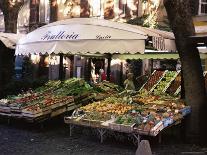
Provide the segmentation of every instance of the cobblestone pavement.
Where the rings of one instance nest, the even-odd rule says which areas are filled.
[[[90,133],[89,130],[82,130],[81,128],[77,128],[71,138],[69,135],[69,128],[62,122],[51,121],[44,124],[45,128],[40,128],[40,125],[35,125],[19,122],[13,122],[9,125],[6,124],[6,122],[0,122],[0,155],[134,155],[136,151],[137,147],[125,139],[116,140],[114,137],[105,139],[105,141],[101,144],[98,138]],[[153,154],[158,155],[182,155],[187,154],[190,152],[205,152],[205,150],[195,145],[179,144],[174,143],[176,142],[164,142],[160,144],[157,143],[157,140],[151,140]]]

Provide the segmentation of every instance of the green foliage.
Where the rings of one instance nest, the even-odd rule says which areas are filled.
[[[25,91],[29,90],[30,88],[34,89],[39,87],[45,84],[45,83],[47,79],[41,78],[33,80],[23,80],[19,81],[13,80],[6,85],[3,89],[0,95],[0,98],[7,97],[5,96],[11,95],[15,95],[19,94],[22,90]]]
[[[23,66],[23,78],[26,79],[32,79],[33,77],[33,73],[34,67],[32,62],[30,58],[28,57],[24,57]]]
[[[138,25],[146,27],[149,27],[149,25],[144,24],[145,20],[147,19],[148,15],[144,15],[141,17],[137,17],[133,19],[128,20],[127,23],[130,24],[134,25]]]

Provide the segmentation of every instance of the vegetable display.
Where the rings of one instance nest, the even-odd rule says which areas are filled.
[[[179,88],[181,84],[181,74],[180,72],[172,82],[171,84],[166,91],[168,94],[172,95],[176,94],[175,93]]]
[[[153,93],[156,95],[163,94],[167,88],[168,88],[171,83],[176,77],[178,73],[175,71],[167,71],[160,82],[159,82],[153,90]]]
[[[155,70],[149,78],[146,83],[146,85],[145,83],[141,89],[146,89],[144,90],[150,91],[153,87],[154,85],[158,83],[158,82],[165,72],[163,71],[159,71]]]
[[[74,115],[70,118],[78,122],[84,122],[87,120],[89,126],[94,124],[90,122],[96,121],[96,126],[98,121],[100,126],[104,124],[109,121],[111,122],[106,126],[109,128],[125,132],[130,132],[135,131],[139,132],[141,131],[155,136],[157,134],[156,129],[162,125],[162,129],[168,126],[181,119],[190,112],[190,107],[186,106],[183,100],[167,96],[159,96],[138,94],[130,97],[132,98],[127,100],[123,96],[115,97],[110,97],[98,102],[94,102],[85,106],[81,107],[75,111]],[[183,109],[187,109],[185,112],[183,112]],[[132,102],[128,101],[132,100]]]
[[[16,117],[20,117],[28,119],[35,119],[41,116],[52,115],[54,112],[57,116],[57,111],[59,111],[59,114],[69,111],[95,100],[98,101],[112,94],[117,94],[118,86],[114,84],[108,82],[104,82],[99,84],[100,86],[96,86],[92,87],[86,82],[82,79],[76,78],[72,78],[64,81],[48,81],[45,85],[34,90],[29,90],[16,96],[10,96],[6,99],[0,99],[0,115],[4,115]],[[98,91],[98,87],[102,91]]]

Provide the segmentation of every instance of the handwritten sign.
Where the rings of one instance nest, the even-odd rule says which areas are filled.
[[[61,31],[56,34],[52,33],[51,31],[47,31],[45,35],[40,39],[43,40],[48,40],[46,41],[51,40],[74,40],[78,39],[79,35],[80,34],[76,34],[73,32],[69,34],[64,31]]]
[[[48,31],[41,37],[41,40],[45,41],[56,40],[75,40],[80,39],[80,34],[73,32],[67,33],[69,32],[63,31],[56,32]],[[110,35],[102,35],[99,34],[94,36],[96,38],[93,38],[99,40],[112,39],[112,36]],[[93,39],[92,37],[91,39]]]
[[[102,40],[103,39],[111,39],[111,36],[109,35],[104,35],[106,36],[100,35],[96,35],[96,39]]]

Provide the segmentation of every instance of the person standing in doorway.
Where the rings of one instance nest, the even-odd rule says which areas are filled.
[[[128,73],[127,78],[124,82],[125,89],[128,90],[134,90],[135,92],[135,86],[133,82],[133,74],[132,73]]]

